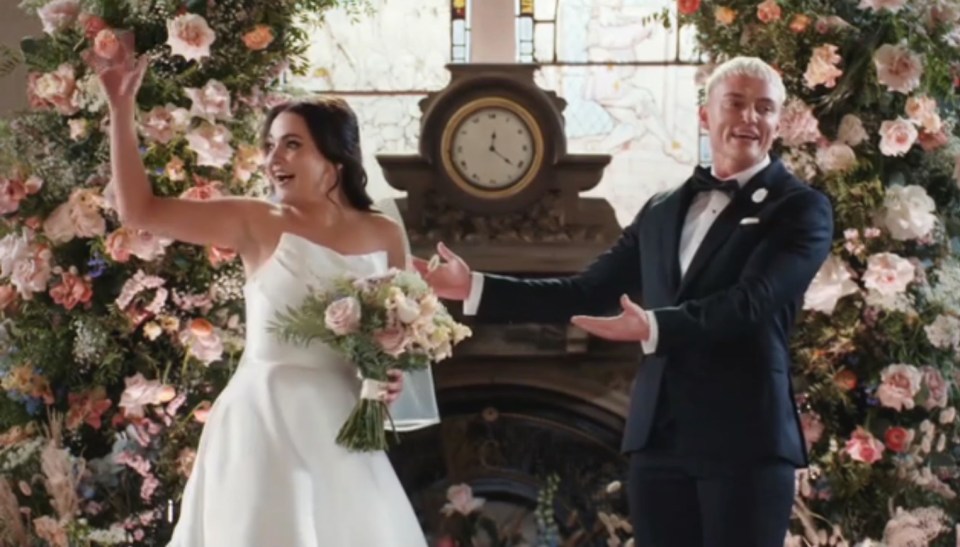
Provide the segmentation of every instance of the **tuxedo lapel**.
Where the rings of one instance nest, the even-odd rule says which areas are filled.
[[[663,228],[660,232],[659,245],[659,256],[663,257],[662,266],[664,285],[671,292],[668,294],[675,294],[681,283],[681,273],[679,257],[679,250],[681,234],[687,211],[694,196],[694,191],[690,188],[689,180],[673,192],[663,203],[661,222]]]
[[[738,191],[731,202],[714,221],[697,250],[686,272],[683,276],[676,294],[676,301],[680,300],[684,292],[696,279],[710,261],[713,256],[739,226],[742,219],[756,215],[766,204],[773,182],[777,180],[778,175],[784,175],[782,163],[775,162],[759,173]]]

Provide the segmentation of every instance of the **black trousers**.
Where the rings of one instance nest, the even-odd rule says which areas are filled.
[[[795,488],[795,467],[787,461],[777,461],[739,468],[701,465],[669,455],[642,453],[634,453],[631,458],[627,491],[636,547],[783,547],[792,507]]]

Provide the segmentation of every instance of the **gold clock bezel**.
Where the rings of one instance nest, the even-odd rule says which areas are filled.
[[[518,103],[503,97],[485,97],[470,101],[455,111],[448,121],[441,136],[441,157],[445,172],[458,188],[471,195],[482,198],[505,198],[513,196],[524,190],[536,179],[544,160],[544,137],[540,126],[529,110]],[[524,122],[531,133],[534,149],[533,157],[528,168],[522,177],[505,188],[495,189],[484,189],[475,185],[463,177],[453,163],[451,146],[454,135],[464,121],[479,110],[492,107],[501,108],[512,112]]]

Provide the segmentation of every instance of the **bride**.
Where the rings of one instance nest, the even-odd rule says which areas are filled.
[[[233,378],[214,404],[200,440],[196,462],[183,495],[179,520],[170,546],[181,547],[424,547],[426,543],[416,516],[385,453],[352,453],[335,444],[336,433],[355,405],[360,387],[355,368],[318,343],[308,348],[285,345],[267,331],[277,311],[300,303],[311,285],[341,274],[371,275],[408,264],[404,230],[390,218],[374,211],[365,189],[357,119],[345,101],[333,98],[278,106],[269,112],[262,134],[266,169],[277,203],[251,198],[227,198],[202,201],[155,197],[140,157],[135,123],[136,97],[147,67],[146,58],[135,61],[132,54],[97,71],[109,105],[111,165],[119,213],[124,224],[185,242],[235,249],[242,258],[248,280],[245,285],[247,337],[244,355]],[[398,373],[380,394],[392,403],[404,385]]]

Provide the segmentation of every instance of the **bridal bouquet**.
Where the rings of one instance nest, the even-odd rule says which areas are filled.
[[[432,362],[438,362],[451,356],[453,347],[472,334],[469,328],[455,321],[417,272],[392,269],[383,274],[370,277],[341,276],[323,290],[313,290],[299,307],[277,315],[273,331],[285,341],[304,344],[319,340],[336,350],[357,366],[362,383],[359,401],[337,436],[337,443],[353,451],[373,451],[386,449],[385,421],[390,418],[387,405],[381,398],[391,368],[406,371],[424,369]]]

